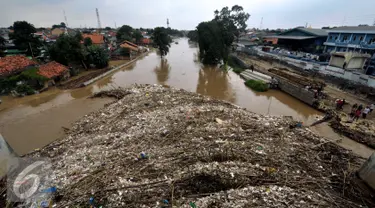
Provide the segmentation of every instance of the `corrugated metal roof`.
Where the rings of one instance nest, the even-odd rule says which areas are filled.
[[[282,35],[290,33],[292,31],[300,31],[304,33],[306,33],[312,36],[328,36],[328,30],[322,29],[306,28],[296,28],[280,33],[280,35]]]
[[[286,39],[301,40],[316,38],[318,37],[314,36],[290,36],[284,35],[280,35],[278,36],[267,36],[264,38],[271,38]]]
[[[320,36],[328,36],[328,31],[324,29],[320,29],[308,28],[296,28],[299,30],[309,33],[313,35]]]
[[[329,32],[337,32],[344,31],[349,32],[353,31],[358,32],[374,32],[375,34],[375,26],[346,26],[342,27],[338,27],[330,30]]]

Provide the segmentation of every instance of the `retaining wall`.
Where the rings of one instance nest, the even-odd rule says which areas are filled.
[[[236,64],[238,64],[241,68],[248,69],[251,67],[235,55],[233,54],[230,55],[230,56]]]
[[[277,76],[279,82],[279,86],[280,90],[281,90],[302,101],[303,102],[312,106],[314,101],[314,92],[309,91],[305,89],[291,83],[287,80],[279,77]]]

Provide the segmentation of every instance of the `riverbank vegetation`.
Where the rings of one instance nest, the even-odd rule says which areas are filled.
[[[220,11],[216,10],[214,13],[214,19],[206,22],[202,22],[197,26],[197,30],[189,32],[188,36],[190,40],[197,41],[199,45],[200,57],[201,61],[205,64],[210,64],[215,65],[223,62],[225,66],[228,61],[229,55],[234,41],[237,41],[240,33],[245,31],[246,27],[247,27],[246,22],[251,15],[243,11],[243,7],[235,5],[230,9],[227,7],[225,7]]]
[[[17,94],[17,93],[21,95],[28,95],[35,94],[35,91],[40,89],[44,86],[44,82],[48,80],[47,78],[42,76],[38,74],[38,68],[35,67],[24,71],[19,74],[0,78],[0,89],[1,89],[0,93],[3,94],[7,94],[13,91],[14,89],[14,93]]]
[[[227,65],[229,65],[235,73],[239,74],[245,70],[244,68],[243,68],[237,63],[236,62],[233,58],[234,57],[230,57],[229,56]]]
[[[261,81],[255,80],[247,80],[245,83],[245,85],[254,90],[260,92],[264,92],[268,90],[268,85],[265,83]]]

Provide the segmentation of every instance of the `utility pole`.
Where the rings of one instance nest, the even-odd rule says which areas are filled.
[[[98,28],[99,34],[101,29],[101,24],[99,14],[98,8],[96,8],[96,12],[98,25]]]
[[[167,28],[169,28],[169,19],[167,17]]]
[[[117,29],[116,20],[114,23],[115,27],[115,29]]]
[[[263,25],[263,16],[261,19],[259,30],[261,30]]]

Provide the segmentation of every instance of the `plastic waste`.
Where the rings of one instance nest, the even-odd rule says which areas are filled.
[[[190,202],[189,205],[193,208],[197,208],[196,204],[194,202]]]
[[[142,152],[140,154],[140,158],[143,159],[148,159],[148,155],[146,153]]]

